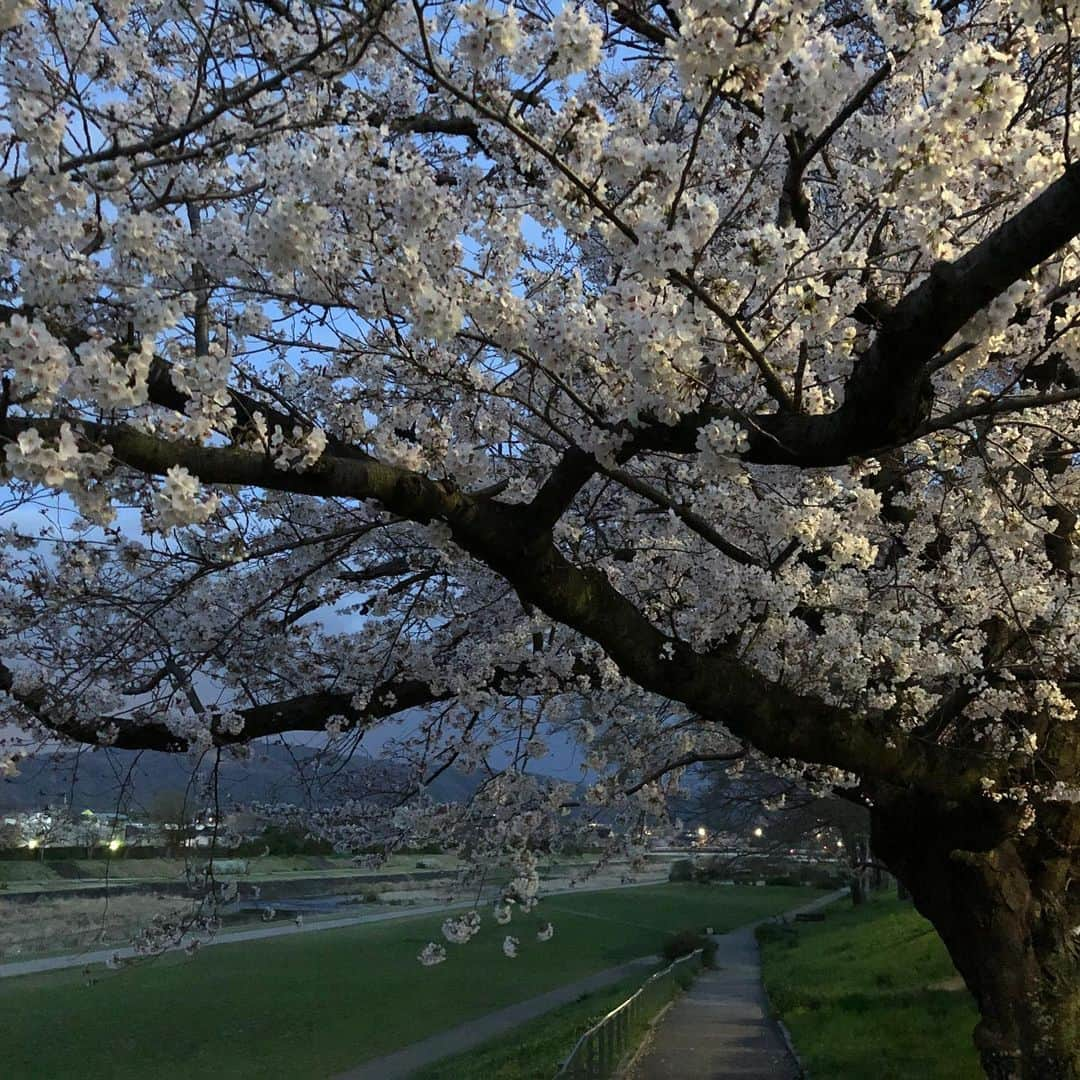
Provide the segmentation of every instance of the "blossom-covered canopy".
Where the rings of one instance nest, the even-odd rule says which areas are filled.
[[[504,842],[526,846],[573,800],[615,801],[632,816],[658,813],[669,776],[694,763],[753,751],[882,806],[899,791],[996,811],[1008,836],[1075,820],[1080,768],[1076,720],[1078,595],[1074,574],[1080,374],[1080,165],[1074,164],[1077,3],[989,0],[614,0],[610,4],[279,0],[1,0],[0,429],[6,489],[0,644],[10,758],[55,738],[132,748],[208,750],[302,728],[350,747],[383,721],[418,789],[449,764],[489,776],[484,813]],[[579,748],[589,792],[538,780],[551,741]]]

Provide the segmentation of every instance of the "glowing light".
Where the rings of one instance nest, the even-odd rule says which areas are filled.
[[[32,850],[38,849],[39,845],[39,841],[36,839],[30,839],[27,844],[27,847]]]
[[[757,838],[761,838],[763,835],[763,829],[760,827],[758,827],[753,830],[753,835]]]
[[[697,829],[698,838],[705,839],[707,836],[707,830],[703,825]]]
[[[108,847],[111,852],[115,852],[119,851],[122,845],[122,841],[116,838],[109,841]]]

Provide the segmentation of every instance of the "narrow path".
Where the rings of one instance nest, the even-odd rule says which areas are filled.
[[[468,1051],[560,1006],[574,1001],[583,994],[610,985],[640,969],[644,975],[644,969],[659,962],[659,956],[642,958],[599,972],[548,992],[485,1015],[410,1045],[399,1051],[370,1061],[337,1076],[332,1080],[403,1080],[422,1068],[448,1057]]]
[[[658,963],[659,957],[645,957],[595,974],[437,1034],[386,1056],[374,1059],[337,1076],[332,1080],[403,1080],[422,1068],[454,1055],[462,1054],[559,1006],[574,1001],[582,994],[611,984],[640,969]],[[745,936],[744,950],[751,949],[756,972],[744,991],[760,994],[763,999],[753,930],[757,922],[731,933],[715,938],[719,946],[717,963],[733,964],[739,959],[737,946],[725,948],[727,940]],[[720,1073],[686,1073],[676,1059],[672,1071],[647,1075],[678,1080],[688,1080],[700,1076],[720,1076],[751,1080],[759,1080],[759,1074],[733,1070]],[[846,890],[841,890],[784,914],[789,915],[816,909],[846,895]],[[760,1080],[787,1080],[796,1076],[796,1072],[760,1073]],[[719,972],[709,972],[699,977],[687,998],[705,980]],[[784,1057],[787,1053],[778,1031],[772,1026]]]
[[[626,1080],[795,1080],[801,1075],[775,1023],[769,1016],[768,1004],[762,984],[760,958],[753,924],[714,938],[717,944],[716,969],[703,972],[661,1019],[643,1052],[625,1074]],[[816,910],[846,895],[846,890],[840,890],[786,914],[790,915]]]
[[[390,911],[313,921],[297,927],[291,919],[270,925],[248,929],[221,932],[208,940],[202,940],[201,948],[261,940],[296,934],[312,933],[353,926],[415,917],[475,906],[475,899],[471,899],[423,906],[404,907]],[[59,956],[37,958],[0,964],[0,979],[104,963],[114,956],[129,960],[137,955],[134,948],[115,946],[106,948]],[[593,886],[588,885],[546,890],[544,895],[552,895],[649,886],[663,883],[667,878],[658,878],[619,885],[608,884]]]

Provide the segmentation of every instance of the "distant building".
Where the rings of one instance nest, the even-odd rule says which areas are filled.
[[[70,807],[62,806],[25,811],[7,812],[2,819],[9,845],[14,837],[15,846],[46,849],[61,847],[80,847],[89,850],[102,847],[150,846],[161,842],[161,827],[153,823],[134,820],[127,814],[89,809],[73,812]]]

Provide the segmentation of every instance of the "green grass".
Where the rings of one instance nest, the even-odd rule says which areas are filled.
[[[644,968],[640,973],[605,988],[582,994],[576,1001],[556,1009],[468,1052],[445,1059],[412,1075],[410,1080],[549,1080],[563,1064],[582,1035],[638,990],[652,972]],[[654,1017],[642,1014],[633,1020],[628,1033],[624,1061],[630,1058],[648,1032]],[[678,974],[668,990],[667,1001],[687,989],[695,979],[695,971],[687,970]],[[661,961],[653,971],[667,965]],[[659,1011],[662,1002],[657,1000],[655,1008]]]
[[[58,880],[55,872],[44,863],[39,860],[0,860],[0,882],[11,883],[53,881]]]
[[[971,1037],[978,1013],[968,991],[956,988],[956,972],[934,929],[908,903],[879,898],[863,907],[833,906],[822,924],[798,924],[794,933],[785,935],[769,927],[761,933],[765,982],[774,1009],[785,1022],[811,1076],[837,1080],[978,1080],[982,1077]]]
[[[107,876],[113,880],[145,880],[178,881],[183,879],[188,866],[193,867],[206,860],[192,859],[189,864],[182,859],[171,859],[162,857],[148,858],[127,858],[123,856],[111,859],[105,858],[75,860],[74,864],[80,872],[90,878],[102,879]]]
[[[576,1001],[556,1009],[517,1028],[510,1034],[491,1041],[469,1052],[446,1059],[414,1074],[411,1080],[551,1080],[581,1034],[637,990],[649,973],[644,968],[640,974],[603,989],[584,994]]]
[[[808,891],[788,888],[718,888],[665,885],[607,892],[554,896],[504,929],[487,918],[479,936],[466,947],[449,946],[450,960],[434,969],[421,969],[414,957],[428,940],[439,940],[441,918],[430,916],[243,944],[216,946],[192,960],[177,955],[116,973],[95,969],[96,986],[86,987],[80,969],[0,981],[0,1013],[4,1018],[4,1077],[130,1080],[213,1077],[303,1080],[327,1076],[483,1014],[633,958],[658,952],[664,933],[683,927],[709,925],[721,929],[804,903]],[[522,940],[520,958],[510,961],[501,954],[501,939],[508,930]],[[548,918],[557,926],[553,941],[536,943],[535,930]]]
[[[596,921],[619,924],[623,937],[637,936],[643,947],[650,941],[655,948],[659,943],[655,935],[682,929],[712,927],[714,931],[720,933],[751,921],[798,906],[821,896],[817,890],[779,886],[770,887],[685,885],[657,885],[618,890],[553,895],[542,903],[545,916],[558,925],[559,918],[570,915],[593,920],[593,930],[597,930]],[[629,956],[641,956],[644,952],[638,951]]]

